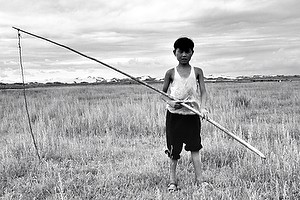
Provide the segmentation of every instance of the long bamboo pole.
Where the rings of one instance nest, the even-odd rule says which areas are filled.
[[[257,149],[245,141],[241,138],[236,135],[221,125],[215,121],[208,117],[207,116],[206,120],[224,132],[236,140],[249,149],[258,155],[262,158],[266,159],[265,155]],[[195,113],[202,117],[200,112],[192,107],[184,103],[181,103],[183,106],[189,109]]]
[[[103,65],[126,76],[139,83],[162,95],[170,99],[171,100],[175,100],[175,99],[166,93],[157,89],[150,85],[116,68],[101,61],[97,59],[84,54],[65,45],[56,42],[51,40],[23,30],[19,28],[13,27],[11,27],[19,31],[32,36],[49,42],[61,47],[69,50],[75,53],[94,61]],[[207,116],[206,120],[239,142],[247,148],[252,151],[258,155],[262,158],[266,158],[263,153],[262,153],[257,149],[245,141],[216,122],[208,117]],[[203,118],[203,117],[199,111],[195,109],[183,102],[182,101],[181,105],[187,108],[196,114]]]

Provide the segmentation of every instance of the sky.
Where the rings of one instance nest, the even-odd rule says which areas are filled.
[[[175,67],[178,63],[172,52],[174,41],[180,37],[190,37],[195,43],[195,51],[190,64],[203,70],[205,76],[227,76],[231,77],[240,76],[265,75],[300,75],[300,0],[166,0],[43,0],[0,0],[0,82],[21,82],[21,75],[17,32],[13,26],[65,45],[108,64],[133,76],[142,76],[147,75],[161,79],[169,68]],[[21,33],[21,39],[22,61],[26,82],[68,81],[78,77],[85,77],[90,76],[107,78],[122,77],[119,73],[67,50],[37,38]]]

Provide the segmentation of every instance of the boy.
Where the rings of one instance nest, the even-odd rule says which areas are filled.
[[[167,188],[170,192],[178,190],[176,174],[176,170],[177,162],[180,156],[184,142],[185,144],[185,151],[191,151],[191,157],[195,172],[196,181],[200,183],[202,182],[202,175],[199,151],[202,147],[200,134],[201,124],[199,116],[194,113],[185,107],[181,106],[180,102],[184,102],[193,107],[199,110],[202,116],[206,117],[208,112],[204,109],[206,97],[206,89],[205,89],[203,73],[201,69],[196,67],[192,67],[189,63],[194,52],[194,43],[190,38],[183,37],[176,40],[174,44],[174,50],[173,52],[178,61],[178,65],[174,68],[168,70],[165,75],[163,87],[164,92],[169,92],[170,96],[171,96],[178,101],[172,101],[168,100],[166,120],[166,130],[167,148],[166,153],[170,159],[170,183]]]

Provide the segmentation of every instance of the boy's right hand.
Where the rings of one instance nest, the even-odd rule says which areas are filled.
[[[175,101],[168,101],[168,104],[172,107],[176,109],[179,109],[183,107],[182,104],[181,106],[182,101],[178,101],[174,100]]]

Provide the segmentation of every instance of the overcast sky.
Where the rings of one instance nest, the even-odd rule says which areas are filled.
[[[232,76],[260,74],[265,75],[283,74],[288,75],[300,74],[300,0],[294,0],[130,0],[19,0],[0,0],[0,82],[21,82],[17,43],[17,31],[11,28],[14,26],[63,44],[96,58],[130,74],[134,76],[149,75],[153,77],[163,77],[166,70],[177,65],[177,61],[172,53],[174,41],[179,37],[184,36],[192,38],[195,43],[195,52],[191,61],[192,65],[203,69],[205,76],[214,75],[225,75]],[[47,42],[21,33],[22,37],[21,41],[26,81],[62,80],[77,77],[94,76],[107,78],[120,77],[118,73],[87,59]]]

